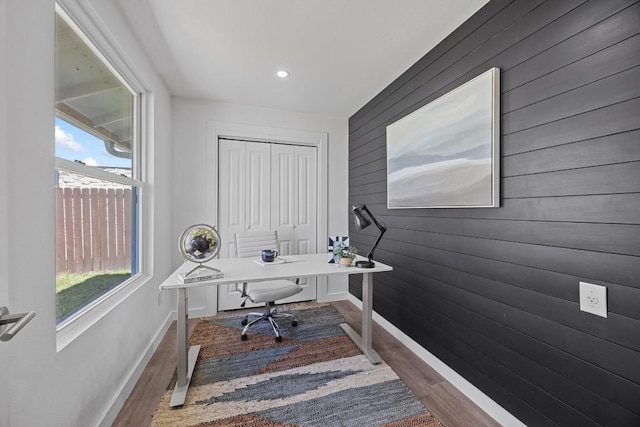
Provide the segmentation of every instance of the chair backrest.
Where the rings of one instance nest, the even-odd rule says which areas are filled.
[[[237,258],[256,257],[260,257],[263,250],[268,249],[279,250],[277,231],[253,231],[249,232],[235,233],[236,251]]]

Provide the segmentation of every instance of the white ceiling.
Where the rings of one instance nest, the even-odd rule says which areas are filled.
[[[180,97],[194,98],[302,112],[347,117],[354,113],[484,5],[487,0],[181,0],[117,0],[153,63],[173,94]],[[275,71],[285,69],[292,74],[285,80],[276,77]]]

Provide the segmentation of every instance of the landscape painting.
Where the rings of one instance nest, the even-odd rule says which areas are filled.
[[[399,120],[387,127],[387,202],[389,209],[413,208],[442,208],[495,207],[499,205],[499,68],[493,68]]]

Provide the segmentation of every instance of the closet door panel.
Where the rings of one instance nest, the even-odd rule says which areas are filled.
[[[220,257],[235,257],[235,249],[234,236],[236,232],[241,232],[245,230],[245,193],[246,189],[245,170],[245,145],[234,141],[221,140],[219,146],[220,158],[225,160],[220,162],[219,173],[219,223],[218,230],[221,236],[222,246],[220,252]]]
[[[295,213],[295,237],[298,254],[316,253],[317,240],[317,152],[315,147],[296,146],[294,150],[295,162],[295,201],[294,205]]]
[[[294,164],[294,179],[295,185],[293,193],[295,195],[293,207],[295,212],[294,243],[297,254],[316,253],[317,244],[317,152],[315,147],[295,146],[293,150]],[[304,290],[300,295],[300,300],[311,300],[316,299],[316,278],[304,278],[300,283]]]
[[[295,243],[295,216],[296,212],[295,205],[295,166],[294,147],[280,144],[272,144],[271,180],[273,184],[271,190],[271,225],[272,229],[277,231],[280,244],[280,250],[283,255],[297,254]]]
[[[270,195],[271,191],[270,172],[270,152],[271,144],[258,143],[252,142],[245,142],[246,148],[246,230],[257,231],[270,230],[270,220],[271,216],[270,207]]]

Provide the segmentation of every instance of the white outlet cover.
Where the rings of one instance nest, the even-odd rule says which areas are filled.
[[[605,286],[593,284],[585,282],[579,282],[580,298],[580,310],[603,317],[607,318],[607,289]]]

